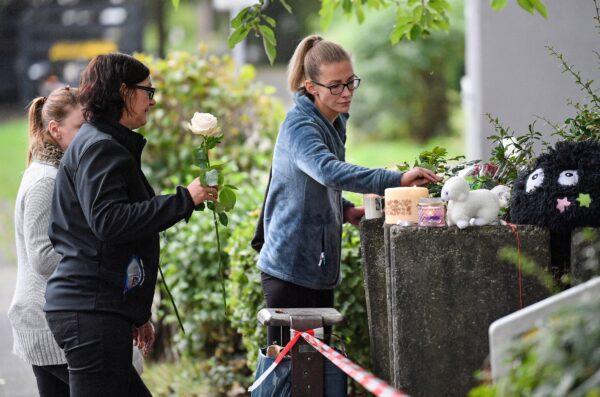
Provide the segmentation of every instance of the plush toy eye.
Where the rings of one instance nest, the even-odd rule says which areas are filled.
[[[558,183],[561,185],[566,186],[573,186],[577,184],[579,180],[578,173],[576,170],[567,170],[562,172],[561,172],[558,179]]]
[[[529,193],[533,191],[543,184],[544,177],[544,173],[543,169],[539,168],[540,169],[537,169],[531,174],[529,176],[526,183],[526,192]]]

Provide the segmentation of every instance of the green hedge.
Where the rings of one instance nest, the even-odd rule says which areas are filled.
[[[231,305],[233,309],[231,320],[232,325],[242,337],[242,345],[246,352],[247,365],[251,372],[255,369],[257,355],[257,347],[265,345],[266,337],[265,328],[259,325],[256,318],[257,309],[264,307],[260,282],[260,272],[256,266],[256,254],[249,245],[258,216],[258,210],[248,214],[247,221],[240,225],[232,234],[229,247],[231,271],[230,276],[230,289]],[[350,225],[344,225],[342,241],[342,270],[343,278],[342,283],[335,291],[335,307],[343,313],[346,319],[344,324],[335,328],[333,332],[345,342],[349,356],[360,365],[370,368],[368,329],[364,289],[363,274],[360,259],[358,228]]]
[[[157,89],[157,105],[150,113],[148,123],[141,131],[148,139],[144,162],[151,184],[161,192],[171,192],[177,184],[187,185],[196,176],[193,165],[193,148],[199,145],[198,138],[187,131],[186,124],[195,112],[208,112],[218,116],[225,140],[215,151],[216,161],[227,163],[228,181],[240,187],[238,206],[230,218],[230,227],[221,229],[223,244],[227,246],[230,235],[245,218],[245,212],[256,208],[264,184],[276,133],[284,114],[283,105],[273,97],[274,89],[254,82],[254,69],[247,65],[236,72],[233,62],[229,56],[220,57],[176,52],[168,55],[167,59],[159,59],[144,55],[137,56],[150,67],[153,84]],[[161,257],[166,278],[182,315],[184,326],[187,332],[185,336],[176,329],[176,319],[162,288],[160,292],[161,298],[158,308],[159,329],[164,338],[174,335],[173,340],[161,340],[162,350],[173,351],[168,356],[186,355],[207,363],[203,369],[211,378],[210,384],[222,391],[234,384],[239,371],[231,371],[223,365],[232,365],[241,354],[240,337],[231,327],[224,311],[221,297],[217,253],[212,221],[208,212],[196,212],[188,224],[181,222],[163,234]],[[229,261],[228,254],[224,253],[223,258],[227,268]]]

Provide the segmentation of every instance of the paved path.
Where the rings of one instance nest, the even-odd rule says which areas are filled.
[[[0,397],[33,397],[38,396],[35,380],[30,366],[20,359],[11,353],[13,340],[11,328],[7,317],[7,313],[12,297],[14,289],[16,277],[16,266],[6,264],[1,252],[0,254]]]

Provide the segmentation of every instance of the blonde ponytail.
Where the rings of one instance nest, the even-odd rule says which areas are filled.
[[[30,164],[34,153],[42,140],[46,129],[44,125],[42,114],[44,104],[47,98],[45,97],[37,97],[30,103],[28,115],[29,121],[29,131],[28,138],[29,144],[27,158],[27,164]]]
[[[350,54],[338,44],[324,39],[318,35],[310,35],[302,40],[296,48],[288,66],[288,86],[292,93],[300,91],[305,93],[304,83],[306,79],[316,80],[320,74],[320,65],[345,61],[350,61]]]
[[[27,164],[29,165],[37,152],[41,151],[46,143],[56,143],[48,131],[48,125],[51,119],[60,122],[64,120],[72,109],[76,108],[78,104],[77,99],[77,90],[67,86],[55,90],[46,97],[37,97],[30,103],[28,112],[29,124],[29,145],[27,157]]]

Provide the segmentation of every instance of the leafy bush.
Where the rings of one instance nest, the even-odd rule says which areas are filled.
[[[264,346],[266,339],[266,329],[257,323],[256,314],[264,305],[260,280],[260,272],[256,266],[256,254],[249,245],[259,214],[257,210],[247,214],[246,221],[239,225],[232,234],[229,245],[230,255],[230,295],[232,311],[231,324],[242,337],[242,344],[246,352],[248,372],[253,373],[256,365],[258,346]],[[360,258],[358,228],[345,224],[342,237],[342,268],[343,282],[335,291],[335,307],[345,316],[346,322],[334,329],[334,333],[342,339],[352,360],[367,368],[370,366],[368,329],[364,288],[364,282]],[[351,383],[352,391],[356,394],[362,391],[356,384]]]
[[[153,186],[162,192],[172,191],[176,185],[189,183],[198,173],[193,167],[193,148],[199,145],[198,139],[187,131],[186,124],[195,111],[209,112],[218,117],[224,134],[223,143],[215,151],[219,162],[224,162],[231,173],[227,178],[230,183],[240,186],[238,208],[230,217],[230,228],[222,230],[222,237],[225,247],[232,230],[244,220],[245,212],[256,208],[258,195],[255,186],[263,186],[275,136],[283,115],[283,107],[273,96],[273,89],[254,82],[254,69],[246,65],[236,74],[233,62],[228,56],[219,57],[179,52],[169,54],[165,60],[138,54],[141,61],[150,67],[153,84],[157,89],[157,105],[149,115],[148,124],[140,131],[149,139],[145,155],[145,170]],[[211,217],[203,213],[195,213],[188,224],[181,222],[164,233],[161,255],[165,275],[182,315],[187,335],[175,331],[176,350],[198,359],[212,358],[207,373],[215,375],[212,384],[219,386],[215,380],[228,381],[228,388],[235,379],[222,376],[218,367],[224,362],[231,363],[240,350],[240,338],[230,326],[224,312],[220,291],[218,260]],[[174,315],[167,301],[163,299],[158,309],[159,319],[163,326],[177,324]],[[225,253],[223,259],[226,265],[230,260]]]

